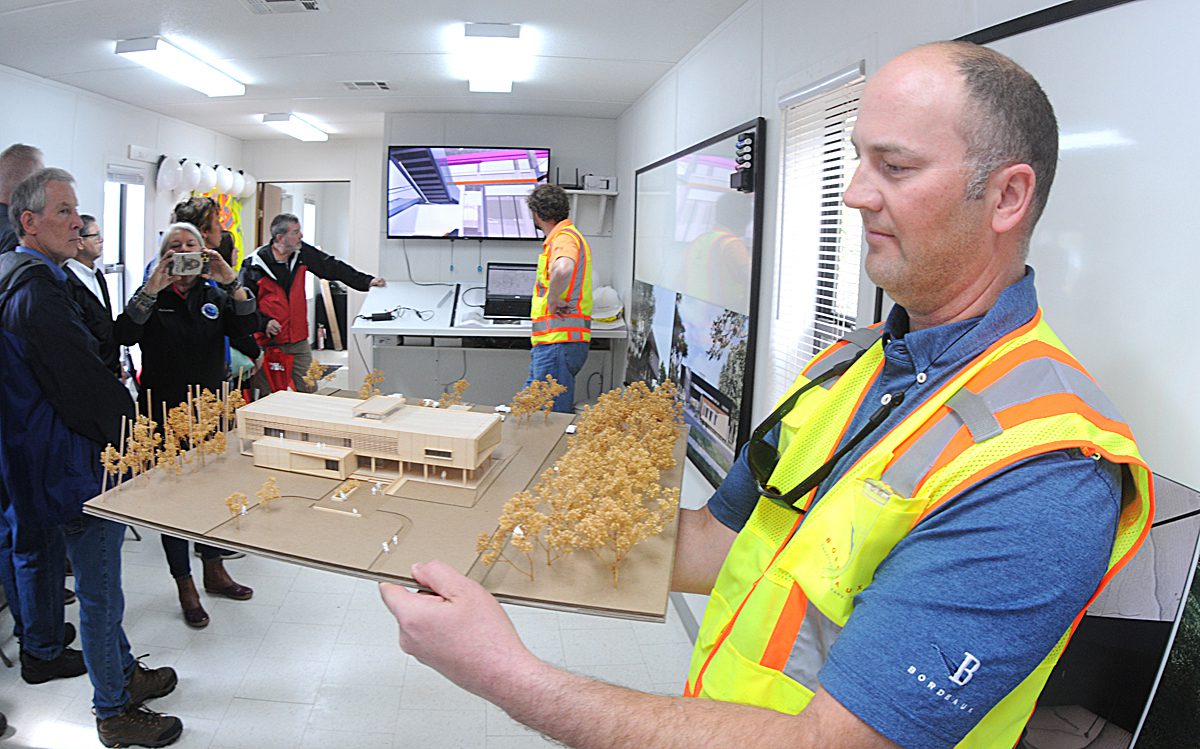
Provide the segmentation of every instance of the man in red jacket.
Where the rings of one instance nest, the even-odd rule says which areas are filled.
[[[311,346],[308,337],[307,299],[305,289],[305,275],[308,270],[318,277],[342,282],[358,291],[366,291],[369,287],[386,285],[383,278],[370,276],[304,242],[299,220],[294,214],[280,214],[273,219],[270,226],[271,242],[261,247],[242,264],[242,283],[257,297],[261,328],[254,336],[262,348],[273,346],[292,357],[292,380],[295,391],[312,392],[303,379],[312,361]],[[264,379],[256,375],[250,386],[257,386],[264,393],[269,392]]]

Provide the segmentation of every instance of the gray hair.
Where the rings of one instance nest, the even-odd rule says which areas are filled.
[[[6,199],[14,188],[41,167],[43,156],[42,151],[36,147],[20,143],[16,143],[10,146],[0,153],[0,200]]]
[[[970,172],[967,191],[967,199],[981,199],[988,178],[998,168],[1012,164],[1028,164],[1035,173],[1035,189],[1027,223],[1026,241],[1044,210],[1056,172],[1059,138],[1057,122],[1053,108],[1041,86],[1031,74],[1011,59],[992,49],[965,42],[945,42],[938,45],[944,47],[964,80],[968,101],[959,127],[967,143],[967,159]]]
[[[9,205],[9,218],[19,237],[25,237],[25,231],[20,219],[22,214],[27,211],[40,215],[44,212],[46,205],[46,184],[52,181],[61,182],[73,185],[75,181],[72,175],[63,169],[55,168],[43,168],[21,182],[13,189]]]
[[[194,237],[201,248],[205,247],[203,238],[200,232],[194,225],[184,222],[176,222],[168,226],[164,232],[161,240],[158,255],[160,260],[166,251],[168,243],[172,234],[177,231],[184,231],[190,234]]]
[[[275,216],[272,220],[270,226],[270,234],[272,242],[289,231],[292,225],[299,225],[300,221],[294,214],[285,213]]]

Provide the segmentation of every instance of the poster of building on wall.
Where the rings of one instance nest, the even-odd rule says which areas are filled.
[[[751,132],[755,144],[762,144],[763,122],[760,118],[638,170],[636,179],[634,277],[628,313],[631,332],[626,371],[626,381],[675,382],[690,430],[688,457],[714,486],[720,482],[731,467],[737,451],[748,436],[754,356],[754,310],[757,305],[761,215],[761,175],[756,175],[756,190],[744,191],[731,187],[731,176],[739,170],[735,160],[738,141]]]

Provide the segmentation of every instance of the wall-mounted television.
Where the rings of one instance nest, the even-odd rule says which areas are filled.
[[[527,196],[538,183],[546,181],[549,169],[549,148],[512,147],[388,146],[386,220],[388,238],[511,239],[533,240],[544,236],[536,228],[525,201]]]

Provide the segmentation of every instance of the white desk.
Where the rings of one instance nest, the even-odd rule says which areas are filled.
[[[473,385],[464,397],[471,402],[486,404],[508,403],[528,376],[530,322],[496,323],[481,318],[482,288],[472,284],[419,285],[411,282],[389,281],[387,285],[370,289],[357,317],[350,326],[350,333],[368,337],[369,367],[381,369],[385,377],[385,392],[401,392],[414,397],[436,397],[455,380],[465,377]],[[576,398],[579,403],[615,386],[616,343],[628,337],[623,318],[615,323],[593,323],[592,348],[588,361],[576,379]],[[394,320],[370,321],[370,314],[392,310],[405,306]],[[423,321],[414,310],[432,313]]]

